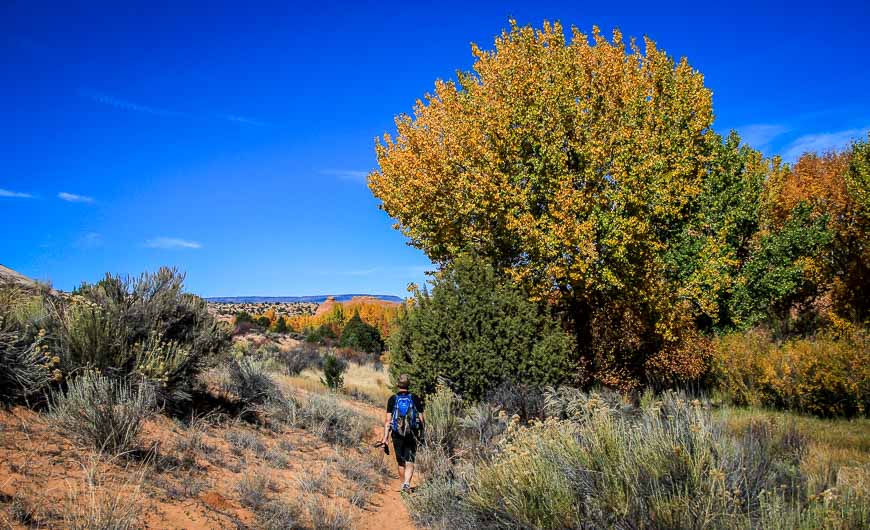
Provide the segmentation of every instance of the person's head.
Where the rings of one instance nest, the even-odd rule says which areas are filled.
[[[408,390],[410,385],[410,376],[407,374],[401,374],[397,381],[397,388],[400,390]]]

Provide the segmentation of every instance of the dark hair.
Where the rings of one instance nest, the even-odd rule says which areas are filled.
[[[401,374],[397,381],[397,386],[399,389],[408,390],[410,383],[410,376],[407,374]]]

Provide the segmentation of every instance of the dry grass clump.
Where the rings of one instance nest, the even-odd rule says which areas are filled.
[[[62,511],[63,527],[75,530],[123,530],[141,528],[140,518],[141,510],[139,501],[143,479],[141,472],[124,481],[104,480],[99,467],[102,457],[98,455],[85,464],[81,464],[86,476],[82,483],[67,481],[67,492]]]
[[[247,471],[237,483],[235,488],[241,503],[245,506],[252,509],[257,509],[265,505],[268,500],[268,491],[274,488],[271,476],[262,469]]]
[[[313,530],[349,530],[353,528],[353,520],[349,511],[337,503],[333,502],[327,505],[325,497],[314,495],[309,495],[303,501],[306,510],[311,521]]]
[[[261,406],[275,399],[279,396],[278,388],[261,362],[247,358],[239,360],[231,360],[227,366],[228,374],[224,389],[237,396],[240,402],[247,406]]]
[[[155,395],[150,385],[144,384],[137,385],[123,380],[113,379],[88,371],[69,382],[66,392],[55,393],[50,400],[48,418],[57,428],[81,444],[115,454],[130,450],[135,447],[137,437],[145,420],[155,412]]]
[[[258,456],[262,456],[266,454],[267,448],[260,438],[256,433],[245,430],[230,430],[225,434],[225,438],[230,445],[232,452],[237,456],[243,455],[245,451],[250,451]]]
[[[346,447],[356,447],[374,427],[376,423],[373,418],[365,416],[341,403],[335,396],[313,394],[303,403],[298,406],[298,420],[301,425],[329,443],[336,444]]]

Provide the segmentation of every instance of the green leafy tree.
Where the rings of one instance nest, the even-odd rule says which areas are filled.
[[[368,324],[362,320],[358,313],[354,313],[353,317],[349,320],[342,331],[339,345],[342,347],[352,348],[361,351],[372,354],[380,353],[383,349],[384,344],[379,331],[376,327]]]
[[[491,265],[481,258],[465,255],[434,277],[431,295],[426,290],[416,293],[412,308],[400,317],[398,329],[390,336],[390,371],[394,378],[403,373],[410,374],[416,392],[429,393],[434,391],[439,378],[447,378],[455,390],[476,400],[505,380],[523,381],[529,384],[554,385],[567,381],[574,373],[572,340],[540,305],[529,301],[525,292],[510,280],[499,276]]]
[[[833,238],[826,216],[813,215],[813,208],[806,204],[799,204],[782,228],[761,236],[755,251],[742,270],[736,284],[732,305],[732,311],[739,323],[746,327],[766,322],[783,324],[788,322],[790,313],[795,309],[803,309],[805,314],[813,315],[808,310],[813,297],[819,294],[819,285],[824,282],[813,277],[818,271],[811,259],[830,244]]]
[[[271,325],[271,320],[266,316],[261,316],[257,318],[257,324],[263,328],[265,329],[269,329]]]

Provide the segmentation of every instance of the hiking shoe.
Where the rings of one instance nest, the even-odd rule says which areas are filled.
[[[410,493],[411,491],[411,487],[409,484],[405,483],[403,483],[401,491],[404,493]]]

